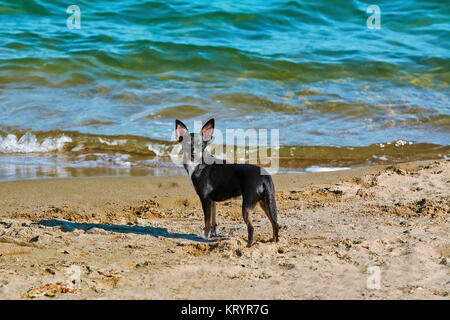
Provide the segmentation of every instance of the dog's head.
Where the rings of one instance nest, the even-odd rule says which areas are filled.
[[[177,119],[175,122],[176,137],[177,141],[181,143],[183,152],[183,163],[186,164],[192,163],[193,164],[201,163],[203,158],[203,153],[209,141],[211,141],[214,129],[214,119],[209,119],[203,126],[200,133],[190,133],[184,123]]]

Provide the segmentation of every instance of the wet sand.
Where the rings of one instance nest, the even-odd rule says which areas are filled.
[[[281,229],[279,243],[268,242],[271,236],[271,225],[259,207],[254,215],[255,245],[246,249],[246,227],[242,219],[239,199],[219,203],[217,208],[220,237],[206,243],[195,237],[203,230],[203,216],[199,202],[187,177],[72,178],[67,179],[17,181],[0,183],[0,299],[318,299],[449,299],[450,283],[450,160],[403,163],[393,166],[379,166],[341,171],[274,176]]]

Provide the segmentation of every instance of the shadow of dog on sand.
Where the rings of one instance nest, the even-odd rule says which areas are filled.
[[[212,242],[215,240],[205,240],[200,238],[194,234],[172,233],[165,228],[148,226],[113,225],[94,223],[81,223],[55,219],[44,219],[36,223],[36,224],[48,227],[61,227],[62,232],[70,232],[79,229],[86,231],[95,228],[102,229],[109,232],[124,233],[130,233],[144,235],[149,235],[155,237],[162,237],[174,239],[181,239],[199,242]],[[220,240],[225,240],[225,238],[220,238]]]

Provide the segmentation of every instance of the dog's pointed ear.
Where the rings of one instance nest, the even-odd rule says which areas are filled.
[[[212,138],[215,123],[214,118],[212,118],[206,122],[202,128],[201,133],[204,141],[209,142]]]
[[[180,142],[182,141],[184,136],[188,133],[188,130],[185,124],[179,120],[177,118],[175,121],[176,141]]]

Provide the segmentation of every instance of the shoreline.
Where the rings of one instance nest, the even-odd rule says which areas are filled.
[[[450,210],[449,197],[450,161],[440,159],[326,172],[274,175],[281,238],[279,243],[268,242],[271,234],[270,223],[259,208],[254,215],[255,245],[246,249],[246,229],[242,218],[239,198],[219,203],[217,207],[219,231],[224,237],[205,242],[197,238],[203,227],[203,216],[200,204],[187,176],[153,177],[99,177],[67,178],[0,182],[0,299],[307,299],[448,299],[449,291],[448,275],[450,262]],[[368,288],[367,283],[372,267],[380,268],[381,276],[378,289]],[[70,268],[78,269],[81,277],[76,288],[67,288],[67,273]]]
[[[171,156],[177,145],[174,141],[157,140],[142,136],[124,135],[109,136],[59,130],[42,132],[14,131],[7,133],[0,128],[0,181],[8,181],[26,179],[95,176],[165,176],[178,175],[185,170],[173,163]],[[269,163],[264,161],[267,166],[285,172],[302,173],[321,169],[350,168],[434,159],[445,160],[449,156],[450,146],[435,144],[431,142],[415,142],[398,139],[390,142],[378,142],[367,145],[346,146],[342,145],[280,145],[275,155],[271,146],[267,149]],[[242,159],[238,159],[243,146],[233,145],[234,162],[246,162],[261,165],[260,160],[249,145],[245,151],[250,152]],[[210,147],[221,157],[228,151],[229,145],[211,143]]]

